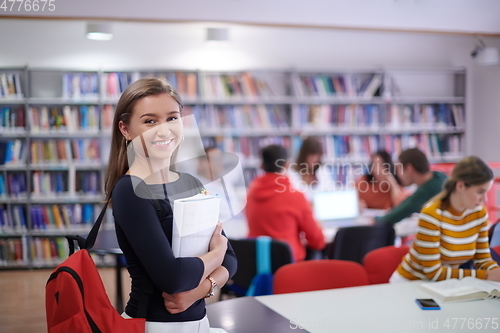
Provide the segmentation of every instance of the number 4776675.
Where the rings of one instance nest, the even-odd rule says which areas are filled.
[[[35,11],[33,12],[44,11],[55,11],[56,7],[55,6],[55,0],[1,0],[0,10],[7,12],[7,11],[12,12],[16,11],[19,12],[28,12]]]

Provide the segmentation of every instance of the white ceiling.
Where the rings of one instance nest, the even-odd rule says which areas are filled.
[[[235,25],[228,25],[230,41],[221,45],[208,44],[204,41],[207,23],[160,23],[112,22],[113,39],[105,42],[85,39],[86,22],[81,20],[32,20],[6,19],[0,21],[0,29],[15,33],[0,34],[0,67],[22,66],[63,68],[117,70],[131,68],[166,68],[214,70],[306,68],[326,69],[331,68],[432,67],[465,66],[470,58],[469,54],[476,42],[475,36],[461,35],[322,29],[313,29]],[[488,45],[500,47],[500,38],[488,37],[484,39]]]
[[[0,7],[0,67],[21,66],[86,69],[173,68],[224,70],[270,68],[316,68],[433,67],[466,66],[472,61],[469,55],[476,42],[475,33],[481,33],[488,46],[500,47],[500,0],[310,0],[306,1],[288,0],[144,0],[140,1],[124,0],[52,0],[56,7],[55,12],[42,12],[46,16],[60,19],[26,19],[30,16],[41,16],[40,12],[19,13],[23,18],[7,17]],[[89,17],[114,18],[111,23],[114,36],[109,42],[92,41],[85,38],[86,23]],[[204,41],[207,26],[229,26],[230,43],[217,46],[209,45]],[[424,33],[430,30],[444,33]]]
[[[55,11],[49,11],[47,6],[44,11],[25,11],[16,4],[12,10],[0,10],[0,16],[83,18],[93,18],[172,21],[210,21],[255,24],[334,27],[334,28],[377,29],[450,32],[488,34],[500,34],[500,1],[496,0],[306,0],[149,0],[51,0],[54,5]]]

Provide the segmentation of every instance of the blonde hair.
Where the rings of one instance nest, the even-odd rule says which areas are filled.
[[[162,94],[166,94],[172,97],[179,104],[179,108],[182,113],[183,105],[181,99],[178,93],[169,83],[157,78],[144,78],[136,81],[129,85],[122,94],[117,104],[113,122],[111,144],[109,159],[109,164],[106,172],[105,183],[105,200],[109,199],[112,190],[119,178],[125,174],[129,168],[127,156],[127,147],[128,143],[122,134],[119,128],[120,120],[128,126],[133,112],[135,104],[141,99],[148,96],[153,96]]]
[[[451,175],[443,185],[443,190],[428,202],[439,200],[447,207],[449,204],[449,200],[451,195],[455,190],[457,183],[461,181],[467,187],[484,184],[490,181],[494,178],[493,172],[486,163],[476,156],[468,156],[458,162],[453,169]]]

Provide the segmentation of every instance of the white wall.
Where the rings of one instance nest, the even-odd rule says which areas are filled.
[[[500,65],[488,67],[470,66],[470,84],[469,88],[471,97],[469,106],[467,123],[470,127],[468,144],[469,143],[468,153],[476,155],[488,161],[500,161],[500,150],[499,146],[500,142]],[[493,45],[500,49],[500,42],[496,41]],[[496,173],[500,174],[498,170]]]

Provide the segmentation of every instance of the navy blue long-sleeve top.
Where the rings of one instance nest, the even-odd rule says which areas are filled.
[[[185,311],[178,314],[172,314],[167,311],[164,305],[164,300],[161,295],[162,291],[172,294],[190,290],[196,288],[199,284],[204,271],[203,261],[197,257],[175,258],[171,249],[173,218],[173,203],[175,199],[188,197],[200,193],[201,183],[193,176],[183,173],[179,173],[179,179],[173,182],[162,184],[147,185],[138,177],[126,175],[119,179],[112,192],[112,202],[118,243],[124,254],[130,276],[132,280],[130,298],[125,309],[126,313],[132,317],[136,317],[143,282],[149,278],[153,285],[153,293],[149,298],[146,320],[160,322],[176,322],[200,320],[205,316],[205,303],[204,299],[197,300],[192,306]],[[234,274],[237,268],[236,257],[232,248],[228,242],[228,248],[222,264],[228,270],[230,279]],[[152,200],[152,196],[160,204],[162,211],[159,218]]]

